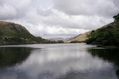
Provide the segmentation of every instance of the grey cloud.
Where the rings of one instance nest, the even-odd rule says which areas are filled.
[[[17,18],[23,18],[21,17],[25,16],[25,14],[27,11],[29,3],[30,5],[30,0],[19,0],[21,1],[13,0],[1,0],[0,3],[0,20],[6,20],[10,19],[8,20],[13,19],[17,19],[15,18],[19,19]]]
[[[50,15],[53,17],[50,17],[52,18],[48,17],[42,20],[45,24],[52,26],[59,27],[71,28],[80,29],[82,28],[88,30],[96,29],[98,26],[98,28],[113,21],[113,19],[112,18],[108,18],[96,16],[82,16],[84,15],[78,16],[72,16],[67,18],[63,18],[63,16],[61,17],[54,17],[52,16],[54,15]]]
[[[15,10],[12,6],[8,5],[4,5],[0,6],[0,19],[2,19],[2,20],[10,18],[11,19],[16,16],[17,12],[16,13],[16,8]]]
[[[119,1],[117,0],[18,0],[0,0],[0,20],[5,20],[14,22],[19,23],[23,25],[33,34],[38,36],[51,37],[66,37],[76,35],[80,33],[82,33],[82,28],[83,30],[83,32],[90,30],[96,29],[100,27],[113,21],[113,19],[112,17],[119,12]]]
[[[97,1],[93,0],[54,0],[55,2],[55,6],[54,7],[68,14],[73,15],[90,15],[105,16],[111,16],[112,17],[115,13],[119,12],[119,8],[118,10],[119,6],[118,8],[116,4],[118,2],[119,4],[119,2],[115,0],[113,1],[114,0],[95,0]],[[116,2],[114,4],[114,1]]]

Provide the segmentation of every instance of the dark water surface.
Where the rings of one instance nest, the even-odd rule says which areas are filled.
[[[1,46],[0,49],[0,79],[118,79],[119,71],[119,49],[109,49],[99,48],[94,46],[83,44],[35,44],[33,45],[19,45],[5,46]]]

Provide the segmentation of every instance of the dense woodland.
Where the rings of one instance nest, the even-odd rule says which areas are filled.
[[[90,33],[89,38],[87,41],[88,44],[95,44],[101,46],[119,46],[119,14],[113,17],[115,20],[114,22],[104,26],[103,27],[93,31]]]

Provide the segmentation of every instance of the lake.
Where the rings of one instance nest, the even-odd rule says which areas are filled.
[[[12,45],[0,46],[0,79],[118,79],[119,73],[119,50],[114,48],[110,49],[107,49],[81,43],[82,44],[42,44],[22,45]]]

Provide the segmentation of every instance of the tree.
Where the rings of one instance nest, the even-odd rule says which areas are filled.
[[[115,20],[115,21],[119,21],[119,14],[118,14],[112,18],[116,19]]]

